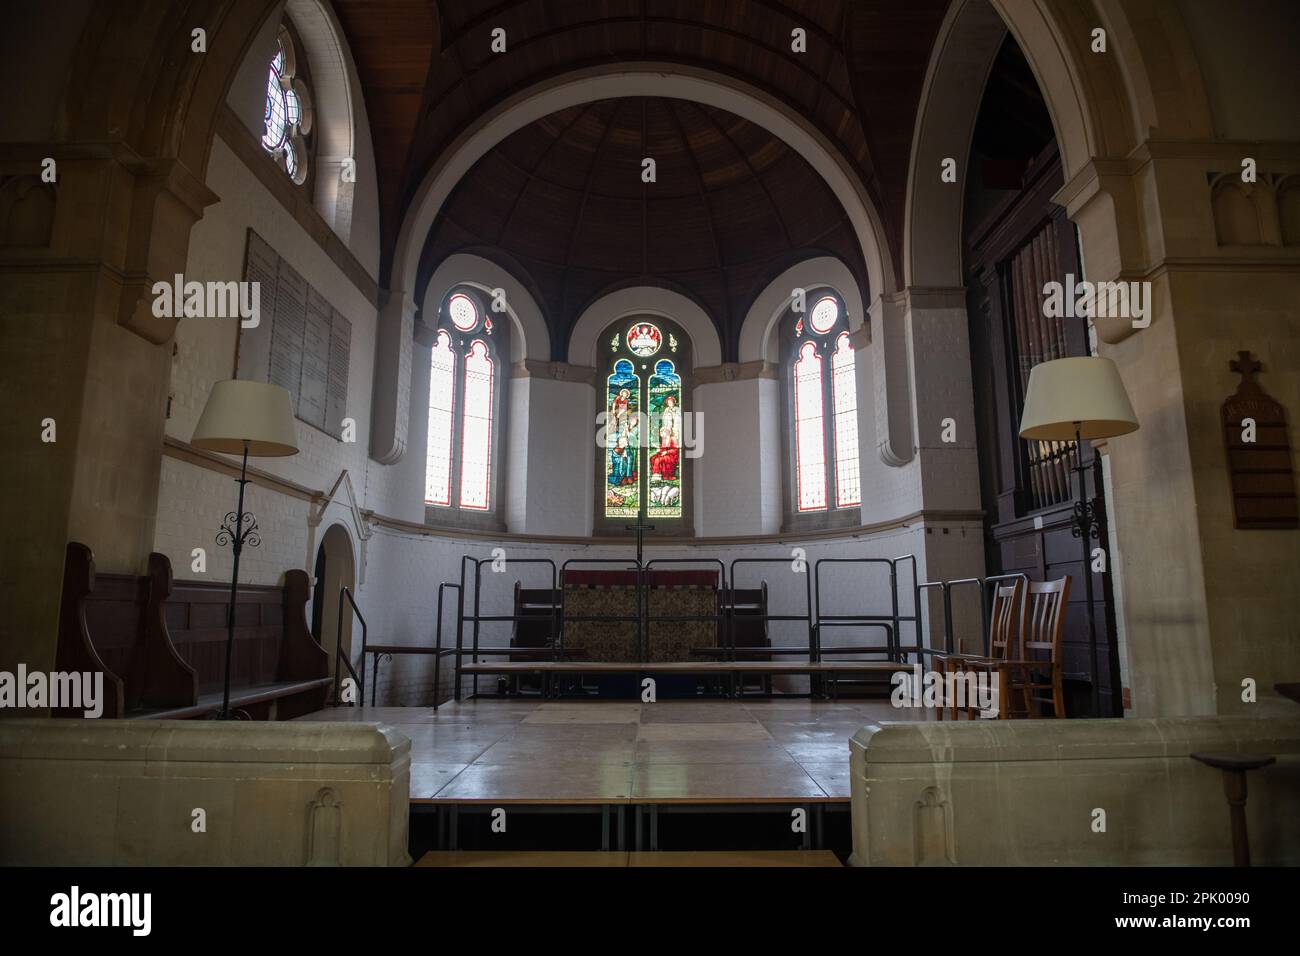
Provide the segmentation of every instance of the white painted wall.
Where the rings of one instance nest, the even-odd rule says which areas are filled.
[[[480,614],[510,614],[514,581],[533,587],[549,587],[550,571],[542,566],[510,563],[539,558],[554,560],[558,566],[573,558],[629,558],[631,550],[624,546],[505,541],[468,542],[459,538],[408,534],[380,528],[371,544],[371,561],[361,599],[375,642],[431,646],[434,639],[438,582],[459,580],[462,555],[489,560],[495,547],[503,547],[507,559],[504,573],[494,573],[484,565]],[[921,580],[927,577],[927,552],[939,547],[935,560],[942,563],[946,554],[981,538],[978,526],[929,534],[920,526],[851,538],[706,547],[689,544],[646,544],[646,559],[698,557],[703,551],[728,563],[737,558],[776,558],[780,564],[747,567],[736,578],[741,588],[767,580],[771,613],[802,613],[809,577],[793,570],[793,547],[802,548],[810,571],[820,558],[892,557],[916,553]],[[864,613],[888,614],[891,606],[888,569],[885,565],[823,566],[823,612],[831,614]],[[433,663],[424,657],[398,656],[381,667],[377,702],[387,705],[428,705],[432,700]],[[838,628],[824,632],[823,646],[885,642],[879,629]],[[774,644],[806,643],[807,629],[801,622],[772,622],[771,635]],[[509,622],[483,623],[479,642],[484,647],[509,645]],[[910,571],[900,569],[900,614],[911,613]],[[455,608],[449,604],[444,610],[443,646],[454,645]],[[444,694],[452,689],[452,674],[446,669],[442,678]],[[911,630],[903,630],[903,643],[911,643]],[[489,690],[491,680],[481,680],[480,690]],[[454,591],[448,591],[448,602],[454,601]]]

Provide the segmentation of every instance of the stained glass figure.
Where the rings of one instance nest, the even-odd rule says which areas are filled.
[[[641,379],[635,372],[632,362],[626,359],[616,361],[612,372],[607,378],[607,401],[605,430],[606,480],[605,516],[610,517],[636,517],[641,511],[640,481],[641,447],[640,433]]]
[[[647,508],[647,516],[677,518],[682,516],[682,482],[681,449],[682,423],[681,400],[681,378],[676,372],[672,361],[664,359],[655,363],[654,372],[649,379],[649,446],[651,450]]]
[[[657,326],[651,323],[643,322],[632,326],[627,332],[627,343],[629,348],[636,356],[644,358],[652,355],[659,351],[662,345],[662,334]]]

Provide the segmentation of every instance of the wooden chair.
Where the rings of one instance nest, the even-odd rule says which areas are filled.
[[[999,675],[998,716],[1004,719],[1012,715],[1007,675],[1001,667],[1006,662],[1022,658],[1020,642],[1024,622],[1023,579],[1018,579],[995,585],[990,613],[989,640],[989,655],[959,653],[935,655],[935,662],[943,661],[945,676],[971,670]],[[943,720],[943,711],[950,708],[952,718],[956,720],[959,710],[955,694],[951,699],[945,699],[938,713],[939,720]],[[963,709],[970,720],[981,716],[979,707],[968,699]],[[1024,703],[1023,713],[1028,714],[1029,706],[1027,699]]]
[[[1068,575],[1056,581],[1030,583],[1026,591],[1019,659],[1003,661],[1002,667],[1005,674],[1003,686],[1005,690],[1017,689],[1025,699],[1028,716],[1035,716],[1034,704],[1051,704],[1053,717],[1066,717],[1062,687],[1061,645],[1071,580]],[[1040,695],[1044,691],[1050,691],[1050,698]]]

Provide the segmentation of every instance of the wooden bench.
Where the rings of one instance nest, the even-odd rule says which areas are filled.
[[[204,717],[219,713],[223,704],[229,587],[215,582],[174,582],[169,558],[157,552],[149,555],[147,576],[96,575],[92,551],[77,541],[67,545],[58,640],[57,670],[104,674],[104,718],[174,719]],[[288,570],[283,587],[245,586],[238,590],[230,704],[233,712],[251,719],[287,719],[322,708],[330,683],[328,656],[310,633],[306,612],[311,583],[304,570]],[[54,717],[81,717],[83,711],[54,711]]]

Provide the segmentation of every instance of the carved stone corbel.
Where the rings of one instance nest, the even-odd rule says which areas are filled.
[[[179,316],[154,316],[152,288],[156,281],[171,282],[175,275],[184,273],[187,260],[190,230],[202,216],[205,208],[219,200],[218,196],[196,177],[179,160],[146,160],[134,175],[117,316],[118,323],[153,343],[163,344],[173,337]]]

